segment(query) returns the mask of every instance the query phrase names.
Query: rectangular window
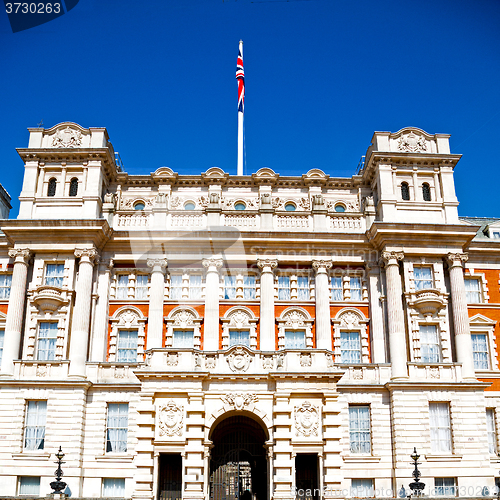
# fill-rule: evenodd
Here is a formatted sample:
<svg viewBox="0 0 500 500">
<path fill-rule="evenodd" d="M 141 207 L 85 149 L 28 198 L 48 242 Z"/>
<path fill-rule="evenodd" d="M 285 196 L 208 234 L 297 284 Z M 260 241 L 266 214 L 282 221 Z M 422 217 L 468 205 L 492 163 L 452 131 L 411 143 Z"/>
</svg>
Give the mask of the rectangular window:
<svg viewBox="0 0 500 500">
<path fill-rule="evenodd" d="M 227 299 L 235 299 L 236 297 L 236 276 L 224 276 L 224 298 Z"/>
<path fill-rule="evenodd" d="M 290 349 L 302 349 L 306 348 L 306 344 L 305 331 L 301 330 L 285 330 L 285 348 Z"/>
<path fill-rule="evenodd" d="M 367 454 L 371 453 L 371 441 L 370 418 L 370 406 L 365 406 L 349 405 L 349 421 L 350 443 L 350 452 L 356 454 L 360 453 Z"/>
<path fill-rule="evenodd" d="M 119 478 L 104 478 L 103 481 L 102 495 L 105 497 L 111 497 L 109 498 L 118 497 L 125 497 L 125 479 Z"/>
<path fill-rule="evenodd" d="M 45 272 L 45 285 L 55 286 L 58 287 L 62 287 L 64 274 L 64 264 L 47 264 Z"/>
<path fill-rule="evenodd" d="M 250 346 L 250 334 L 249 330 L 229 330 L 229 346 L 236 345 L 241 345 Z"/>
<path fill-rule="evenodd" d="M 128 362 L 137 363 L 138 336 L 138 330 L 118 330 L 117 348 L 116 361 L 121 362 Z"/>
<path fill-rule="evenodd" d="M 138 299 L 144 299 L 148 298 L 148 275 L 137 275 L 136 279 L 135 292 L 135 298 Z"/>
<path fill-rule="evenodd" d="M 48 401 L 27 401 L 26 406 L 24 437 L 24 449 L 32 451 L 37 450 L 43 450 L 44 448 L 47 403 Z"/>
<path fill-rule="evenodd" d="M 107 430 L 106 452 L 114 452 L 123 453 L 127 451 L 128 423 L 128 403 L 108 403 Z"/>
<path fill-rule="evenodd" d="M 279 276 L 278 279 L 278 300 L 290 300 L 290 277 L 288 276 Z"/>
<path fill-rule="evenodd" d="M 182 275 L 171 275 L 170 278 L 170 299 L 178 300 L 182 298 L 182 284 L 183 282 Z"/>
<path fill-rule="evenodd" d="M 248 275 L 243 277 L 243 295 L 245 300 L 252 300 L 256 298 L 256 280 L 255 276 L 251 275 Z"/>
<path fill-rule="evenodd" d="M 21 476 L 19 479 L 19 495 L 27 495 L 40 496 L 40 477 L 25 476 Z"/>
<path fill-rule="evenodd" d="M 421 361 L 425 363 L 437 363 L 441 362 L 441 350 L 438 336 L 437 327 L 436 325 L 419 325 L 421 350 Z"/>
<path fill-rule="evenodd" d="M 447 477 L 449 478 L 435 478 L 434 483 L 435 481 L 435 496 L 445 496 L 449 497 L 452 496 L 456 496 L 456 478 Z"/>
<path fill-rule="evenodd" d="M 305 276 L 298 276 L 297 279 L 297 286 L 298 300 L 309 300 L 310 298 L 310 294 L 309 277 Z"/>
<path fill-rule="evenodd" d="M 117 280 L 116 297 L 118 299 L 126 299 L 128 296 L 128 292 L 129 276 L 127 275 L 119 275 Z"/>
<path fill-rule="evenodd" d="M 360 333 L 356 331 L 354 332 L 344 331 L 340 331 L 341 349 L 341 363 L 361 363 L 361 352 Z"/>
<path fill-rule="evenodd" d="M 173 348 L 194 348 L 194 330 L 177 330 L 177 329 L 173 331 Z"/>
<path fill-rule="evenodd" d="M 433 453 L 452 453 L 451 425 L 450 414 L 450 407 L 449 403 L 429 403 L 430 426 L 431 434 L 431 448 Z"/>
<path fill-rule="evenodd" d="M 12 275 L 10 274 L 0 274 L 0 299 L 6 299 L 10 298 L 10 294 L 12 279 Z"/>
<path fill-rule="evenodd" d="M 5 331 L 6 330 L 2 329 L 0 331 L 0 369 L 1 367 L 2 360 L 4 341 Z"/>
<path fill-rule="evenodd" d="M 489 453 L 492 454 L 497 455 L 497 440 L 496 429 L 495 414 L 495 410 L 490 408 L 486 410 L 487 430 L 488 435 L 488 439 Z"/>
<path fill-rule="evenodd" d="M 361 498 L 369 498 L 375 496 L 374 485 L 374 479 L 351 479 L 351 496 Z"/>
<path fill-rule="evenodd" d="M 55 360 L 56 356 L 56 348 L 58 328 L 58 323 L 50 322 L 40 322 L 38 330 L 37 347 L 37 360 Z"/>
<path fill-rule="evenodd" d="M 332 301 L 343 301 L 343 293 L 342 278 L 340 277 L 332 277 L 331 279 Z"/>
<path fill-rule="evenodd" d="M 482 301 L 481 293 L 480 288 L 480 283 L 479 279 L 475 278 L 467 278 L 463 281 L 465 281 L 466 295 L 467 303 L 481 303 Z"/>
<path fill-rule="evenodd" d="M 414 276 L 415 290 L 419 290 L 433 288 L 433 278 L 432 267 L 428 266 L 414 266 Z"/>
<path fill-rule="evenodd" d="M 473 356 L 474 364 L 474 368 L 479 370 L 482 369 L 489 369 L 488 342 L 488 336 L 485 334 L 471 334 Z"/>
<path fill-rule="evenodd" d="M 361 280 L 360 278 L 352 277 L 350 279 L 350 284 L 351 300 L 354 301 L 362 301 L 362 297 Z"/>
<path fill-rule="evenodd" d="M 202 276 L 200 275 L 190 275 L 189 280 L 189 298 L 192 299 L 201 299 L 202 297 Z"/>
</svg>

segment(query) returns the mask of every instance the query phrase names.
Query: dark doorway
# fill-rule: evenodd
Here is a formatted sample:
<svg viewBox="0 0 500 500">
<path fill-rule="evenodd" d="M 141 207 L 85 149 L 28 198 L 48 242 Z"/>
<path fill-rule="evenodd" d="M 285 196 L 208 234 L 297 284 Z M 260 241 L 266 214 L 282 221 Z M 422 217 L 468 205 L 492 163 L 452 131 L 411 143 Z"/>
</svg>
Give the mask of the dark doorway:
<svg viewBox="0 0 500 500">
<path fill-rule="evenodd" d="M 182 458 L 180 454 L 160 454 L 159 461 L 158 500 L 181 500 L 182 496 Z"/>
<path fill-rule="evenodd" d="M 318 470 L 318 454 L 297 454 L 295 460 L 296 480 L 297 498 L 305 500 L 317 500 L 319 497 Z"/>
<path fill-rule="evenodd" d="M 266 437 L 264 430 L 259 424 L 250 418 L 242 416 L 234 416 L 222 421 L 215 429 L 212 435 L 213 448 L 211 454 L 210 477 L 210 500 L 267 500 L 267 465 L 265 445 Z"/>
</svg>

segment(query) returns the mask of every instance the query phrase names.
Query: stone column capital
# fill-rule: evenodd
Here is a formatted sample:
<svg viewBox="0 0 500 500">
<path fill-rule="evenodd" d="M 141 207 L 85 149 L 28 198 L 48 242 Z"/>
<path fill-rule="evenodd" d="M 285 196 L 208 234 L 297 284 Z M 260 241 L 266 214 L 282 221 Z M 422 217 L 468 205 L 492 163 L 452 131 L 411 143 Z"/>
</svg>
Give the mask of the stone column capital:
<svg viewBox="0 0 500 500">
<path fill-rule="evenodd" d="M 312 262 L 312 266 L 316 273 L 316 274 L 320 274 L 327 273 L 328 270 L 332 268 L 333 264 L 331 260 L 325 259 L 313 259 Z"/>
<path fill-rule="evenodd" d="M 223 262 L 222 258 L 213 257 L 211 258 L 207 258 L 202 260 L 202 264 L 207 270 L 207 272 L 217 272 L 218 274 L 218 270 L 222 267 L 223 263 Z"/>
<path fill-rule="evenodd" d="M 24 249 L 19 249 L 13 248 L 8 251 L 9 257 L 13 258 L 15 259 L 15 263 L 21 263 L 27 265 L 29 261 L 31 254 L 30 250 L 26 248 Z"/>
<path fill-rule="evenodd" d="M 381 254 L 381 258 L 380 260 L 386 267 L 392 265 L 399 265 L 398 262 L 404 259 L 404 253 L 402 252 L 395 252 L 383 251 Z"/>
<path fill-rule="evenodd" d="M 80 258 L 80 262 L 86 262 L 91 264 L 92 265 L 97 262 L 99 261 L 99 255 L 96 249 L 94 248 L 90 248 L 86 249 L 76 249 L 74 252 L 75 257 Z"/>
<path fill-rule="evenodd" d="M 468 254 L 466 253 L 448 253 L 446 257 L 446 260 L 450 268 L 457 267 L 458 267 L 462 268 L 464 263 L 467 262 L 468 258 Z"/>
<path fill-rule="evenodd" d="M 258 259 L 257 261 L 257 265 L 261 271 L 261 272 L 266 273 L 272 273 L 273 269 L 275 269 L 278 265 L 278 261 L 275 259 Z"/>
<path fill-rule="evenodd" d="M 147 260 L 147 266 L 152 268 L 152 273 L 157 272 L 165 273 L 166 268 L 168 264 L 168 262 L 166 258 L 153 258 Z"/>
</svg>

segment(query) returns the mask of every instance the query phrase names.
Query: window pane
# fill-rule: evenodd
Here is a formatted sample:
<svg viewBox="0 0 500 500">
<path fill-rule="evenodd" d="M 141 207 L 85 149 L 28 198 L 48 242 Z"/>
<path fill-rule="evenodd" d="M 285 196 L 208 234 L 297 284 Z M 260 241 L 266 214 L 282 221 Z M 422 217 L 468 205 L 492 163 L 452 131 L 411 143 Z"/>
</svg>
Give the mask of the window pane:
<svg viewBox="0 0 500 500">
<path fill-rule="evenodd" d="M 146 299 L 148 295 L 148 275 L 137 275 L 136 280 L 135 294 L 135 298 L 140 299 Z"/>
<path fill-rule="evenodd" d="M 332 277 L 331 279 L 332 297 L 332 301 L 341 301 L 343 300 L 343 296 L 342 279 L 341 277 Z"/>
<path fill-rule="evenodd" d="M 10 292 L 12 280 L 12 275 L 10 274 L 0 274 L 0 299 L 6 299 L 10 298 Z"/>
<path fill-rule="evenodd" d="M 229 344 L 230 346 L 239 344 L 241 345 L 250 346 L 250 332 L 247 330 L 230 330 L 229 333 Z"/>
<path fill-rule="evenodd" d="M 171 275 L 170 280 L 170 299 L 181 299 L 182 297 L 182 276 L 180 275 Z"/>
<path fill-rule="evenodd" d="M 107 439 L 106 452 L 127 452 L 128 418 L 128 403 L 109 403 L 108 406 L 107 431 Z"/>
<path fill-rule="evenodd" d="M 124 299 L 128 297 L 128 290 L 129 276 L 127 275 L 119 275 L 118 278 L 116 294 L 116 298 L 120 299 Z"/>
<path fill-rule="evenodd" d="M 285 330 L 285 348 L 290 349 L 302 349 L 306 348 L 306 344 L 305 331 L 301 330 Z"/>
<path fill-rule="evenodd" d="M 369 497 L 373 497 L 375 492 L 374 491 L 374 479 L 351 479 L 351 496 L 354 497 L 364 498 Z"/>
<path fill-rule="evenodd" d="M 38 337 L 37 342 L 37 360 L 55 360 L 56 354 L 56 345 L 57 339 L 58 323 L 41 322 L 39 325 Z"/>
<path fill-rule="evenodd" d="M 456 496 L 456 483 L 455 478 L 435 478 L 435 496 Z"/>
<path fill-rule="evenodd" d="M 47 264 L 46 267 L 45 284 L 47 285 L 61 287 L 63 283 L 64 271 L 64 264 Z"/>
<path fill-rule="evenodd" d="M 360 336 L 359 332 L 355 332 L 341 331 L 341 363 L 361 363 L 361 351 Z"/>
<path fill-rule="evenodd" d="M 40 450 L 44 449 L 45 429 L 46 419 L 47 401 L 27 401 L 26 408 L 24 439 L 24 448 L 27 450 Z"/>
<path fill-rule="evenodd" d="M 431 444 L 432 452 L 437 453 L 451 453 L 452 450 L 451 435 L 450 412 L 448 403 L 430 403 L 429 406 L 430 424 L 431 434 Z"/>
<path fill-rule="evenodd" d="M 247 300 L 251 300 L 256 298 L 256 281 L 255 276 L 244 276 L 243 279 L 243 289 L 244 299 Z"/>
<path fill-rule="evenodd" d="M 473 356 L 475 369 L 489 369 L 488 355 L 487 334 L 471 334 Z"/>
<path fill-rule="evenodd" d="M 361 286 L 361 279 L 359 278 L 352 277 L 351 276 L 350 281 L 351 300 L 356 301 L 361 301 L 362 299 Z"/>
<path fill-rule="evenodd" d="M 125 494 L 125 479 L 117 478 L 103 478 L 103 496 L 112 497 L 123 497 Z"/>
<path fill-rule="evenodd" d="M 433 287 L 433 282 L 432 267 L 414 267 L 414 274 L 415 290 L 419 290 L 431 288 Z"/>
<path fill-rule="evenodd" d="M 486 412 L 487 425 L 488 441 L 489 453 L 492 454 L 497 455 L 497 441 L 496 430 L 495 413 L 495 409 L 487 409 Z"/>
<path fill-rule="evenodd" d="M 310 299 L 310 295 L 309 278 L 306 276 L 299 276 L 297 278 L 298 296 L 298 300 L 308 300 Z"/>
<path fill-rule="evenodd" d="M 138 334 L 138 330 L 119 330 L 118 332 L 116 361 L 121 362 L 130 362 L 137 363 Z"/>
<path fill-rule="evenodd" d="M 0 369 L 1 367 L 2 358 L 3 352 L 4 340 L 5 330 L 1 329 L 3 330 L 0 330 Z"/>
<path fill-rule="evenodd" d="M 439 363 L 441 360 L 441 352 L 436 325 L 420 325 L 419 328 L 420 332 L 421 354 L 421 361 L 428 363 Z"/>
<path fill-rule="evenodd" d="M 22 476 L 19 481 L 19 495 L 40 495 L 40 477 L 36 477 Z"/>
<path fill-rule="evenodd" d="M 481 297 L 479 279 L 465 279 L 466 294 L 467 302 L 470 303 L 482 303 Z"/>
<path fill-rule="evenodd" d="M 194 348 L 194 330 L 173 330 L 173 348 Z"/>
<path fill-rule="evenodd" d="M 200 275 L 190 275 L 189 280 L 189 298 L 192 299 L 200 299 L 202 296 L 202 276 Z"/>
<path fill-rule="evenodd" d="M 369 406 L 349 406 L 350 449 L 351 453 L 371 453 L 370 422 Z"/>
<path fill-rule="evenodd" d="M 279 276 L 278 279 L 278 299 L 281 300 L 289 300 L 290 298 L 290 277 L 286 276 Z"/>
<path fill-rule="evenodd" d="M 227 299 L 235 299 L 236 297 L 236 276 L 225 276 L 224 279 L 224 298 Z"/>
</svg>

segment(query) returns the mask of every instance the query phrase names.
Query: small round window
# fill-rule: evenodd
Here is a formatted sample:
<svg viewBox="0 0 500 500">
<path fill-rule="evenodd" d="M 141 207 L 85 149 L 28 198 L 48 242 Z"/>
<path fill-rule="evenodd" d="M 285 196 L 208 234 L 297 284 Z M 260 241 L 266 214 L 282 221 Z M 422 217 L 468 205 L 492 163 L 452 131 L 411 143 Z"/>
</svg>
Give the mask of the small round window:
<svg viewBox="0 0 500 500">
<path fill-rule="evenodd" d="M 245 210 L 246 208 L 246 207 L 245 203 L 241 202 L 237 202 L 234 206 L 235 210 Z"/>
<path fill-rule="evenodd" d="M 145 206 L 146 205 L 142 202 L 139 202 L 134 204 L 134 209 L 137 210 L 144 210 Z"/>
<path fill-rule="evenodd" d="M 345 212 L 345 206 L 341 204 L 337 204 L 336 206 L 335 204 L 335 211 L 341 213 Z"/>
<path fill-rule="evenodd" d="M 193 202 L 189 202 L 185 204 L 184 207 L 185 210 L 194 210 L 195 208 L 195 204 Z"/>
<path fill-rule="evenodd" d="M 287 203 L 285 206 L 285 210 L 288 211 L 294 211 L 296 210 L 296 206 L 292 203 Z"/>
</svg>

